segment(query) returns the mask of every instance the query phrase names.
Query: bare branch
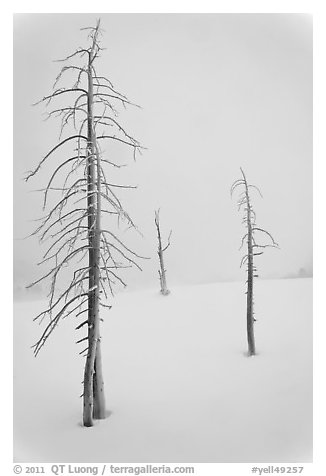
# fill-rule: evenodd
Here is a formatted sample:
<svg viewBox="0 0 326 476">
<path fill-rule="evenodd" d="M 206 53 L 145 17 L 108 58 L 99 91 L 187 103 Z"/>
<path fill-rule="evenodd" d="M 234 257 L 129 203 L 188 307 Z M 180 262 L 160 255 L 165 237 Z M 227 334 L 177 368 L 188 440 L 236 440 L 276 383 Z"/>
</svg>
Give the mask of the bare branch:
<svg viewBox="0 0 326 476">
<path fill-rule="evenodd" d="M 83 92 L 83 94 L 82 96 L 86 95 L 87 97 L 87 91 L 81 88 L 72 88 L 68 89 L 61 89 L 56 91 L 50 95 L 44 97 L 40 100 L 37 102 L 33 104 L 33 106 L 37 105 L 43 102 L 48 100 L 50 101 L 54 98 L 62 94 L 64 94 L 70 92 Z"/>
<path fill-rule="evenodd" d="M 78 135 L 74 135 L 65 139 L 58 144 L 49 151 L 46 155 L 40 162 L 36 168 L 28 173 L 26 178 L 25 179 L 26 182 L 39 171 L 42 165 L 47 159 L 50 155 L 64 144 L 67 142 L 76 138 L 81 138 L 87 141 L 87 137 Z"/>
<path fill-rule="evenodd" d="M 142 259 L 151 259 L 148 257 L 141 256 L 136 253 L 126 246 L 122 241 L 117 238 L 115 234 L 114 234 L 108 230 L 103 229 L 102 228 L 101 233 L 105 233 L 109 234 L 122 246 L 129 252 L 135 256 Z"/>
<path fill-rule="evenodd" d="M 268 235 L 271 239 L 273 243 L 277 248 L 278 246 L 278 245 L 275 241 L 271 234 L 265 230 L 261 228 L 255 227 L 253 227 L 252 230 L 255 231 L 259 231 L 264 233 Z"/>
<path fill-rule="evenodd" d="M 88 320 L 86 320 L 84 321 L 75 328 L 75 330 L 78 330 L 88 323 Z M 84 311 L 82 312 L 86 312 L 89 310 L 87 309 Z"/>
<path fill-rule="evenodd" d="M 80 48 L 75 51 L 75 52 L 68 56 L 62 59 L 53 60 L 55 61 L 53 62 L 62 62 L 66 61 L 79 54 L 84 55 L 85 53 L 89 55 L 90 54 L 90 50 Z"/>
<path fill-rule="evenodd" d="M 56 315 L 55 317 L 51 319 L 49 323 L 46 327 L 43 333 L 40 338 L 33 347 L 35 356 L 37 355 L 45 343 L 48 338 L 51 334 L 58 323 L 61 317 L 64 312 L 69 306 L 69 305 L 75 301 L 75 300 L 80 298 L 80 296 L 75 296 L 66 304 L 63 307 Z M 87 296 L 87 293 L 83 294 Z"/>
</svg>

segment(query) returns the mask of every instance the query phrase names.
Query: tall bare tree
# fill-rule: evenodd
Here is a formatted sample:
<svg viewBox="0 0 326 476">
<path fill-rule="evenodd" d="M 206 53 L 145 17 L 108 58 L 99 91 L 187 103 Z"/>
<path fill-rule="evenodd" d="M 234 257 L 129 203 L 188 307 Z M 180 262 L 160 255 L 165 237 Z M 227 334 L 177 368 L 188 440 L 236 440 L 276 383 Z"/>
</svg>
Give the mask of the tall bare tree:
<svg viewBox="0 0 326 476">
<path fill-rule="evenodd" d="M 122 167 L 102 153 L 100 141 L 111 146 L 111 156 L 113 143 L 129 148 L 135 158 L 142 148 L 138 141 L 128 134 L 117 119 L 119 105 L 125 107 L 132 104 L 125 95 L 119 93 L 110 80 L 97 72 L 95 64 L 102 50 L 99 39 L 102 32 L 99 19 L 95 27 L 82 28 L 88 32 L 88 46 L 77 50 L 62 60 L 65 64 L 60 71 L 53 86 L 53 92 L 38 102 L 53 108 L 46 113 L 48 118 L 57 116 L 62 119 L 59 141 L 26 176 L 26 181 L 36 175 L 42 167 L 46 167 L 50 159 L 69 144 L 73 145 L 73 154 L 67 156 L 66 151 L 51 174 L 46 186 L 41 190 L 44 194 L 43 209 L 47 209 L 50 194 L 53 203 L 32 235 L 39 235 L 40 241 L 52 240 L 40 263 L 52 263 L 49 271 L 29 286 L 33 286 L 45 279 L 50 279 L 49 306 L 33 320 L 42 320 L 47 317 L 48 321 L 41 336 L 34 346 L 34 352 L 36 356 L 60 321 L 69 316 L 74 315 L 82 320 L 75 329 L 87 329 L 87 335 L 79 339 L 77 343 L 87 342 L 87 347 L 79 353 L 86 356 L 83 386 L 83 424 L 88 427 L 93 425 L 93 419 L 102 419 L 106 417 L 105 400 L 101 358 L 100 307 L 111 308 L 106 302 L 116 283 L 126 285 L 116 270 L 134 265 L 141 270 L 135 259 L 140 256 L 132 251 L 113 231 L 122 220 L 130 227 L 136 227 L 116 194 L 115 189 L 135 187 L 113 183 L 106 178 L 109 169 Z M 67 267 L 71 272 L 68 284 L 62 291 L 58 290 L 58 281 Z M 69 77 L 73 84 L 67 88 L 58 86 L 64 77 Z M 109 226 L 105 227 L 101 222 L 104 213 Z M 62 105 L 62 98 L 69 100 L 68 104 Z M 68 128 L 70 132 L 65 138 L 61 138 Z M 60 185 L 53 185 L 60 179 Z M 58 199 L 55 194 L 61 193 Z"/>
<path fill-rule="evenodd" d="M 244 171 L 240 167 L 242 178 L 234 182 L 231 187 L 231 197 L 236 187 L 242 187 L 243 189 L 239 196 L 238 205 L 238 210 L 243 210 L 244 214 L 242 222 L 246 228 L 246 233 L 242 238 L 240 250 L 246 242 L 248 250 L 241 260 L 240 267 L 247 264 L 247 292 L 247 329 L 248 355 L 252 356 L 256 354 L 256 350 L 254 332 L 254 323 L 256 319 L 254 317 L 254 307 L 253 288 L 254 278 L 259 276 L 257 274 L 257 269 L 254 262 L 254 257 L 263 254 L 265 248 L 269 247 L 278 248 L 278 245 L 269 232 L 257 226 L 256 221 L 256 214 L 252 206 L 249 190 L 251 189 L 255 190 L 262 196 L 259 188 L 254 185 L 248 183 Z M 257 236 L 259 240 L 263 235 L 271 242 L 261 244 L 257 242 Z"/>
<path fill-rule="evenodd" d="M 167 287 L 166 276 L 166 270 L 164 266 L 164 259 L 163 255 L 164 253 L 170 245 L 170 240 L 172 232 L 172 229 L 169 234 L 167 244 L 164 248 L 162 245 L 161 233 L 160 229 L 159 214 L 160 210 L 156 211 L 155 212 L 155 223 L 157 231 L 158 241 L 158 251 L 157 251 L 159 258 L 160 269 L 158 270 L 160 282 L 160 290 L 161 294 L 166 295 L 168 295 L 170 292 Z"/>
</svg>

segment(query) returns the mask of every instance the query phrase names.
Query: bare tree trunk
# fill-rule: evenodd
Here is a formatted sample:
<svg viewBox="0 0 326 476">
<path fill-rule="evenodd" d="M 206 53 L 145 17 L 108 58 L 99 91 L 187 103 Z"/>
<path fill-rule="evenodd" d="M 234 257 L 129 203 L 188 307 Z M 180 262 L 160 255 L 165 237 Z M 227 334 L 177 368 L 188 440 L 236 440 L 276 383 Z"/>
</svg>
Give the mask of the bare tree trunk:
<svg viewBox="0 0 326 476">
<path fill-rule="evenodd" d="M 100 339 L 97 343 L 95 363 L 93 378 L 93 393 L 94 397 L 93 418 L 96 419 L 105 419 L 106 417 L 105 392 L 104 394 L 104 383 L 102 373 L 102 365 L 101 352 Z"/>
<path fill-rule="evenodd" d="M 167 289 L 166 276 L 166 271 L 164 267 L 163 253 L 161 247 L 158 252 L 160 265 L 159 276 L 160 278 L 161 292 L 164 296 L 165 295 L 169 294 L 169 290 Z"/>
<path fill-rule="evenodd" d="M 245 187 L 239 196 L 238 205 L 238 211 L 243 207 L 244 212 L 243 221 L 246 227 L 246 234 L 243 236 L 240 248 L 247 242 L 247 253 L 241 259 L 240 268 L 243 264 L 247 263 L 247 323 L 248 356 L 256 355 L 255 339 L 254 332 L 254 324 L 256 320 L 254 316 L 253 286 L 254 278 L 258 276 L 256 267 L 254 263 L 254 257 L 262 255 L 265 248 L 269 247 L 278 248 L 278 245 L 270 233 L 256 225 L 256 214 L 252 206 L 249 192 L 249 188 L 256 190 L 262 198 L 261 192 L 257 186 L 248 183 L 244 172 L 240 166 L 242 178 L 235 181 L 231 187 L 231 196 L 237 187 Z M 261 236 L 262 234 L 266 237 L 272 242 L 260 244 L 257 240 L 257 234 Z"/>
<path fill-rule="evenodd" d="M 101 339 L 99 329 L 100 320 L 99 311 L 99 297 L 100 281 L 99 277 L 100 269 L 100 245 L 101 215 L 101 196 L 100 192 L 101 188 L 101 182 L 100 159 L 98 151 L 96 146 L 97 172 L 97 211 L 95 232 L 96 266 L 97 275 L 96 276 L 96 290 L 95 288 L 97 302 L 96 305 L 96 313 L 95 317 L 98 331 L 97 333 L 96 352 L 94 365 L 93 384 L 94 407 L 93 412 L 93 417 L 96 419 L 105 419 L 106 417 L 105 397 L 104 390 L 104 382 L 102 372 L 101 343 Z M 93 140 L 96 140 L 95 136 Z"/>
<path fill-rule="evenodd" d="M 88 142 L 87 152 L 88 168 L 88 192 L 87 201 L 88 211 L 89 267 L 89 286 L 88 309 L 88 351 L 86 361 L 84 379 L 84 415 L 83 413 L 84 426 L 93 426 L 93 418 L 105 418 L 105 403 L 101 363 L 101 354 L 99 342 L 100 337 L 99 332 L 99 289 L 100 285 L 99 278 L 100 240 L 100 215 L 101 211 L 100 192 L 100 175 L 99 158 L 96 143 L 96 137 L 94 129 L 93 100 L 93 82 L 92 63 L 94 52 L 94 48 L 96 37 L 94 37 L 93 48 L 89 54 L 88 73 L 87 118 Z"/>
<path fill-rule="evenodd" d="M 236 187 L 245 187 L 239 196 L 238 205 L 238 211 L 243 207 L 244 212 L 243 221 L 246 227 L 246 234 L 243 236 L 240 248 L 240 250 L 246 241 L 247 245 L 247 252 L 241 259 L 240 267 L 246 263 L 247 265 L 247 315 L 246 315 L 248 350 L 248 356 L 256 355 L 256 351 L 254 331 L 254 324 L 256 320 L 254 317 L 254 311 L 253 288 L 254 278 L 258 276 L 256 267 L 254 263 L 254 257 L 262 255 L 265 248 L 270 247 L 279 248 L 277 244 L 270 233 L 256 225 L 256 214 L 252 206 L 249 192 L 249 188 L 256 190 L 262 198 L 261 192 L 257 186 L 248 183 L 244 172 L 240 166 L 242 178 L 235 181 L 231 187 L 231 197 Z M 269 238 L 272 242 L 260 244 L 257 240 L 257 234 L 261 236 L 262 234 Z"/>
<path fill-rule="evenodd" d="M 166 275 L 166 271 L 164 265 L 163 252 L 167 249 L 170 244 L 170 241 L 171 231 L 168 239 L 168 243 L 163 249 L 162 244 L 161 235 L 159 221 L 159 209 L 155 214 L 155 222 L 157 230 L 158 240 L 158 253 L 160 266 L 160 270 L 158 271 L 160 280 L 161 294 L 166 295 L 167 295 L 171 292 L 167 289 Z"/>
<path fill-rule="evenodd" d="M 254 327 L 253 304 L 253 253 L 252 232 L 252 228 L 249 209 L 247 213 L 248 235 L 248 262 L 247 285 L 247 329 L 248 351 L 249 356 L 255 355 L 256 351 L 255 348 Z"/>
<path fill-rule="evenodd" d="M 252 356 L 256 354 L 255 348 L 254 327 L 253 304 L 253 291 L 254 265 L 253 261 L 254 257 L 253 249 L 252 210 L 249 193 L 247 181 L 242 169 L 241 169 L 243 176 L 245 190 L 246 212 L 247 238 L 247 331 L 248 351 L 248 355 Z"/>
</svg>

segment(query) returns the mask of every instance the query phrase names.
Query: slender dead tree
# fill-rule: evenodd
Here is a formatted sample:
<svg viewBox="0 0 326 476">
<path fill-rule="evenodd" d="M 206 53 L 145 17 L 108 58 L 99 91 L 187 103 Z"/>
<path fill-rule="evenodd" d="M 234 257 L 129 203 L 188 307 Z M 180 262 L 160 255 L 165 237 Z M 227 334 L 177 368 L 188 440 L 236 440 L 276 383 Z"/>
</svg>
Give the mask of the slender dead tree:
<svg viewBox="0 0 326 476">
<path fill-rule="evenodd" d="M 32 235 L 38 235 L 41 243 L 47 240 L 52 240 L 40 264 L 51 263 L 50 270 L 28 287 L 33 286 L 45 279 L 50 279 L 49 306 L 35 317 L 34 321 L 48 319 L 42 334 L 33 347 L 36 356 L 60 321 L 73 315 L 81 320 L 75 329 L 87 329 L 87 335 L 78 339 L 77 344 L 85 342 L 88 346 L 79 353 L 86 357 L 83 386 L 83 424 L 88 427 L 93 425 L 93 419 L 104 419 L 106 415 L 101 356 L 100 307 L 110 308 L 106 301 L 117 283 L 127 286 L 117 271 L 133 265 L 141 269 L 135 260 L 140 256 L 133 251 L 112 231 L 123 221 L 130 227 L 136 227 L 116 194 L 116 189 L 137 187 L 113 183 L 107 177 L 107 173 L 123 166 L 104 155 L 99 143 L 106 143 L 110 149 L 110 156 L 114 153 L 114 144 L 131 149 L 134 160 L 143 147 L 130 135 L 117 120 L 119 104 L 125 107 L 132 104 L 125 95 L 118 92 L 110 80 L 98 74 L 95 65 L 102 50 L 99 39 L 102 32 L 99 19 L 96 26 L 81 29 L 88 32 L 88 47 L 80 48 L 60 61 L 65 63 L 55 80 L 52 93 L 37 103 L 44 103 L 52 109 L 46 113 L 47 119 L 58 116 L 62 120 L 59 141 L 26 176 L 26 182 L 35 175 L 61 152 L 60 162 L 54 169 L 45 187 L 40 190 L 43 194 L 43 210 L 49 209 Z M 66 288 L 59 290 L 58 281 L 66 268 L 71 272 Z M 58 87 L 64 77 L 69 77 L 73 84 L 68 87 Z M 67 155 L 67 145 L 73 145 L 73 153 Z M 68 128 L 70 132 L 65 138 L 61 138 Z M 108 226 L 103 225 L 102 220 L 105 216 Z M 62 104 L 64 98 L 70 102 Z M 54 185 L 59 179 L 61 185 Z"/>
<path fill-rule="evenodd" d="M 170 240 L 172 232 L 172 229 L 169 234 L 167 244 L 164 248 L 162 245 L 161 233 L 160 229 L 159 214 L 160 210 L 156 211 L 155 212 L 155 223 L 157 231 L 158 241 L 158 250 L 157 252 L 159 257 L 160 269 L 158 270 L 160 282 L 160 291 L 162 295 L 168 295 L 170 292 L 167 287 L 166 276 L 166 270 L 164 266 L 164 262 L 163 255 L 164 253 L 170 245 Z"/>
<path fill-rule="evenodd" d="M 239 196 L 238 205 L 238 210 L 243 210 L 244 214 L 242 222 L 246 228 L 246 233 L 242 238 L 240 250 L 246 242 L 248 250 L 241 260 L 240 267 L 247 264 L 247 292 L 247 329 L 248 355 L 252 356 L 256 354 L 256 350 L 254 332 L 254 323 L 256 320 L 254 316 L 254 309 L 253 288 L 254 278 L 258 277 L 257 270 L 254 261 L 254 257 L 263 254 L 265 248 L 269 247 L 278 248 L 277 244 L 270 233 L 256 225 L 256 215 L 252 206 L 249 190 L 251 189 L 255 190 L 262 196 L 259 188 L 254 185 L 248 183 L 244 171 L 240 167 L 242 178 L 234 182 L 231 187 L 231 197 L 236 187 L 242 187 L 243 189 Z M 263 235 L 271 242 L 261 244 L 256 241 L 258 236 L 258 240 Z"/>
</svg>

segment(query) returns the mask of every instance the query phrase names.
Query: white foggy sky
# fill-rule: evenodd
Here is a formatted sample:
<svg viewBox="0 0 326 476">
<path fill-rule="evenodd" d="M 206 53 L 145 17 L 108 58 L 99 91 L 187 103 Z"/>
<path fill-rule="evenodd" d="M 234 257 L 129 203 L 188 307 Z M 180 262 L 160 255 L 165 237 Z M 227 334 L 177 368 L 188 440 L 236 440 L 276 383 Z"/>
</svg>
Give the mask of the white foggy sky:
<svg viewBox="0 0 326 476">
<path fill-rule="evenodd" d="M 140 283 L 157 283 L 156 235 L 154 224 L 154 209 L 161 207 L 161 220 L 163 235 L 173 230 L 171 246 L 165 255 L 169 282 L 191 283 L 244 278 L 244 271 L 238 269 L 241 255 L 238 251 L 243 231 L 235 199 L 231 200 L 229 190 L 233 181 L 239 177 L 239 166 L 243 167 L 250 182 L 260 187 L 265 199 L 253 195 L 257 216 L 257 223 L 271 232 L 281 247 L 281 251 L 269 250 L 256 262 L 262 276 L 281 276 L 312 266 L 312 22 L 310 16 L 295 14 L 37 14 L 33 15 L 15 14 L 14 33 L 14 265 L 17 281 L 29 281 L 38 275 L 39 270 L 34 263 L 42 258 L 37 239 L 18 240 L 33 230 L 30 220 L 42 215 L 40 195 L 28 191 L 43 187 L 53 164 L 64 156 L 59 154 L 37 177 L 26 184 L 22 178 L 57 141 L 59 129 L 55 121 L 42 122 L 43 105 L 31 108 L 32 103 L 49 93 L 61 65 L 52 61 L 65 56 L 84 44 L 87 36 L 79 28 L 92 25 L 100 15 L 105 33 L 101 44 L 107 48 L 97 66 L 98 71 L 109 77 L 118 88 L 144 109 L 121 110 L 120 122 L 149 149 L 135 162 L 123 152 L 118 153 L 122 163 L 129 160 L 130 167 L 121 169 L 116 179 L 118 183 L 135 183 L 139 190 L 123 193 L 124 204 L 144 234 L 144 240 L 131 231 L 123 235 L 129 244 L 153 260 L 143 263 L 144 273 L 132 272 L 126 278 L 130 286 Z"/>
</svg>

